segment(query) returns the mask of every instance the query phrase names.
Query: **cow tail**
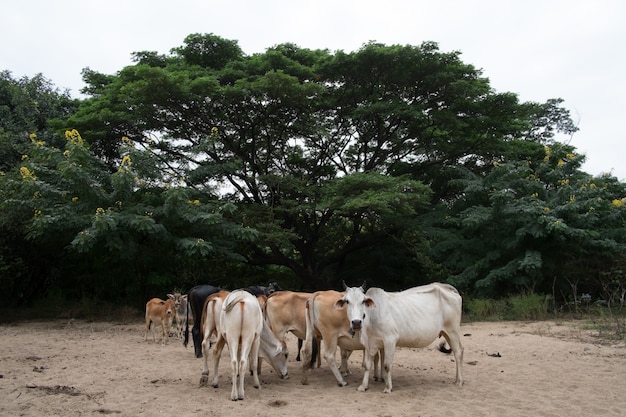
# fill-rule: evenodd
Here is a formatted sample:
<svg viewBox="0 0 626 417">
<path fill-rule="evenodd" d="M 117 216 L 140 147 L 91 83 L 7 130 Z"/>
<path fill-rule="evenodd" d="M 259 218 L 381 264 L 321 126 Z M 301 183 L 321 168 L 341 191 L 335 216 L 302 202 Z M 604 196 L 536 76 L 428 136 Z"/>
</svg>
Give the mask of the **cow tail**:
<svg viewBox="0 0 626 417">
<path fill-rule="evenodd" d="M 446 347 L 446 341 L 442 341 L 439 345 L 439 351 L 445 354 L 449 354 L 452 353 L 452 349 Z"/>
<path fill-rule="evenodd" d="M 311 298 L 306 301 L 306 345 L 304 351 L 306 352 L 310 345 L 311 351 L 311 356 L 308 362 L 304 364 L 305 368 L 309 369 L 313 368 L 317 360 L 317 355 L 319 354 L 317 341 L 314 330 L 313 325 L 315 321 L 315 317 L 314 298 Z M 306 355 L 305 354 L 304 360 L 306 361 Z"/>
<path fill-rule="evenodd" d="M 189 336 L 189 311 L 191 308 L 191 304 L 188 299 L 187 301 L 186 318 L 185 322 L 186 328 L 185 328 L 183 345 L 186 347 L 188 346 Z"/>
</svg>

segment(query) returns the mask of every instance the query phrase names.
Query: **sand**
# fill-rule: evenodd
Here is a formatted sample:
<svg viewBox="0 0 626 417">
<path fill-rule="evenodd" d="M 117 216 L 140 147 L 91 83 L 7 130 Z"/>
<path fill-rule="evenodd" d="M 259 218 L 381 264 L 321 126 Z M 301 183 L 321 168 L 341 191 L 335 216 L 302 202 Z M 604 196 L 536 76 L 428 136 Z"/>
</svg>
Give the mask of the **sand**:
<svg viewBox="0 0 626 417">
<path fill-rule="evenodd" d="M 338 387 L 326 363 L 311 373 L 308 386 L 300 384 L 301 363 L 295 361 L 296 341 L 290 338 L 289 379 L 281 380 L 266 363 L 263 368 L 261 389 L 253 389 L 251 376 L 246 378 L 246 400 L 234 402 L 230 400 L 230 376 L 228 355 L 223 356 L 220 367 L 220 388 L 198 387 L 203 361 L 194 357 L 192 346 L 185 348 L 180 340 L 170 336 L 168 345 L 144 341 L 143 323 L 90 322 L 75 320 L 58 320 L 47 322 L 23 322 L 0 325 L 0 416 L 93 416 L 97 415 L 146 416 L 164 415 L 175 416 L 449 416 L 626 416 L 626 343 L 597 338 L 579 322 L 507 322 L 462 324 L 465 386 L 454 386 L 455 367 L 453 357 L 436 351 L 437 341 L 425 349 L 398 349 L 393 368 L 393 393 L 383 394 L 383 383 L 370 381 L 370 390 L 363 393 L 355 391 L 362 377 L 361 352 L 355 352 L 350 359 L 351 375 L 347 377 L 348 386 Z"/>
</svg>

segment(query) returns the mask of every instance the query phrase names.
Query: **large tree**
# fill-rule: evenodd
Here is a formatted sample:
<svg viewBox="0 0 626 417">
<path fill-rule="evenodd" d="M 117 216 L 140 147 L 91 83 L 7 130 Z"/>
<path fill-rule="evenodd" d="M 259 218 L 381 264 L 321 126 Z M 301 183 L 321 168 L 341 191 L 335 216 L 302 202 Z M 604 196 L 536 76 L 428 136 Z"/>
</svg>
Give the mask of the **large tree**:
<svg viewBox="0 0 626 417">
<path fill-rule="evenodd" d="M 410 264 L 421 274 L 395 267 L 394 283 L 414 283 L 432 278 L 438 267 L 420 255 L 426 242 L 421 229 L 430 203 L 455 200 L 463 190 L 453 185 L 462 168 L 476 175 L 487 175 L 495 162 L 524 157 L 533 152 L 531 144 L 550 142 L 555 131 L 573 132 L 575 128 L 557 100 L 545 104 L 519 103 L 515 94 L 494 92 L 479 70 L 461 61 L 459 52 L 443 53 L 431 41 L 418 46 L 386 46 L 372 42 L 351 53 L 303 49 L 289 43 L 268 48 L 265 53 L 245 56 L 234 42 L 212 35 L 195 35 L 185 38 L 185 45 L 164 56 L 150 51 L 135 54 L 136 63 L 111 76 L 85 71 L 86 91 L 90 96 L 69 123 L 92 139 L 92 147 L 109 161 L 115 160 L 120 135 L 128 137 L 139 146 L 146 146 L 166 168 L 163 181 L 174 181 L 240 206 L 240 222 L 261 232 L 259 239 L 239 249 L 250 265 L 280 265 L 296 273 L 304 288 L 336 287 L 341 280 L 377 279 L 355 264 L 355 255 L 375 252 L 377 247 L 394 254 L 397 264 Z"/>
</svg>

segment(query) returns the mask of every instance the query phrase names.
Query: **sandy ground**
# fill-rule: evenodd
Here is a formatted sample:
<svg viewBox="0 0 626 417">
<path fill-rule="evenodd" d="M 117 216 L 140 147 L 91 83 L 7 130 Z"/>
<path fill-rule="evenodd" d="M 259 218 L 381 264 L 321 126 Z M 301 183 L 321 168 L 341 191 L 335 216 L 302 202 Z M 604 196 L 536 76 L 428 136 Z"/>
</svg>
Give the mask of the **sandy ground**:
<svg viewBox="0 0 626 417">
<path fill-rule="evenodd" d="M 350 360 L 352 374 L 347 379 L 349 386 L 338 387 L 326 363 L 312 372 L 307 386 L 301 385 L 301 363 L 295 361 L 295 339 L 290 339 L 289 379 L 280 380 L 266 363 L 263 368 L 261 389 L 253 389 L 250 376 L 246 378 L 246 400 L 234 402 L 230 401 L 230 377 L 228 355 L 222 358 L 220 369 L 220 388 L 198 387 L 203 361 L 194 357 L 191 345 L 187 348 L 173 336 L 167 345 L 144 341 L 142 323 L 127 324 L 66 320 L 46 322 L 24 322 L 0 325 L 0 416 L 92 416 L 102 414 L 129 416 L 227 416 L 234 415 L 257 416 L 507 416 L 626 416 L 626 344 L 617 342 L 604 342 L 577 323 L 532 322 L 471 323 L 463 325 L 465 386 L 454 386 L 455 366 L 451 357 L 436 351 L 436 343 L 424 349 L 401 349 L 397 352 L 393 369 L 394 391 L 390 394 L 382 394 L 383 383 L 371 381 L 369 392 L 356 392 L 362 376 L 361 352 L 355 352 Z"/>
</svg>

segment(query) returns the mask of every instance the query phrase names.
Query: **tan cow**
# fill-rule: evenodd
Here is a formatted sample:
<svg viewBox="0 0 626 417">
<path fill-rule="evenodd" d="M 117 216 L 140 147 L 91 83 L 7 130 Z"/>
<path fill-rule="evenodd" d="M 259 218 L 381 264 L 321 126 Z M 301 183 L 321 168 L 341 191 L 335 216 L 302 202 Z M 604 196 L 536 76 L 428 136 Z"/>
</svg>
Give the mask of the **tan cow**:
<svg viewBox="0 0 626 417">
<path fill-rule="evenodd" d="M 169 298 L 165 301 L 158 298 L 153 298 L 146 303 L 145 326 L 145 333 L 144 337 L 147 342 L 148 330 L 151 330 L 153 337 L 153 341 L 156 341 L 154 328 L 156 325 L 160 325 L 162 330 L 162 339 L 161 343 L 164 344 L 168 343 L 169 332 L 175 315 L 175 303 L 173 299 Z M 152 327 L 153 322 L 155 326 Z"/>
<path fill-rule="evenodd" d="M 306 322 L 305 313 L 306 301 L 314 294 L 310 293 L 286 291 L 277 291 L 270 295 L 265 303 L 264 315 L 267 322 L 273 333 L 281 342 L 286 350 L 286 336 L 290 332 L 298 338 L 301 346 L 301 341 L 305 339 L 306 335 Z M 299 350 L 296 360 L 300 361 L 300 353 Z M 318 356 L 318 368 L 321 359 Z"/>
<path fill-rule="evenodd" d="M 346 352 L 341 354 L 342 370 L 347 371 L 347 357 L 351 351 L 364 349 L 358 338 L 354 337 L 345 309 L 335 309 L 335 303 L 343 297 L 344 293 L 330 290 L 328 291 L 319 291 L 313 294 L 306 304 L 306 336 L 302 351 L 303 361 L 303 369 L 302 384 L 308 384 L 308 373 L 315 362 L 319 350 L 313 344 L 313 339 L 321 338 L 324 349 L 324 356 L 340 387 L 347 385 L 336 363 L 336 351 L 338 346 Z M 378 368 L 375 362 L 375 378 L 379 378 Z"/>
</svg>

